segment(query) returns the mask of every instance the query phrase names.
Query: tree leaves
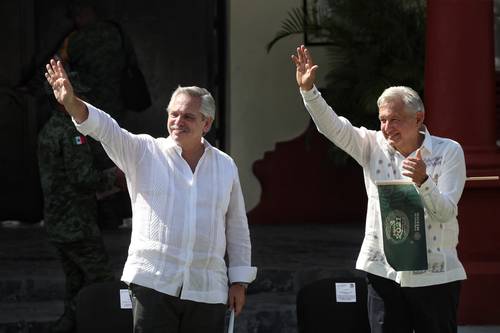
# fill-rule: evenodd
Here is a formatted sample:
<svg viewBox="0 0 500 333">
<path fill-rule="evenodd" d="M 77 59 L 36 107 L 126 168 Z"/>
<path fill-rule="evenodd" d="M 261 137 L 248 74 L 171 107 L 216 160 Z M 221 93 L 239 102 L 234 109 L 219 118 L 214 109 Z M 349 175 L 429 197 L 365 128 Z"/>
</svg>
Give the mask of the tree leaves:
<svg viewBox="0 0 500 333">
<path fill-rule="evenodd" d="M 303 10 L 298 8 L 293 9 L 283 23 L 282 28 L 275 37 L 267 46 L 268 52 L 277 41 L 292 34 L 325 30 L 330 40 L 328 46 L 329 68 L 326 77 L 326 86 L 322 87 L 328 102 L 335 109 L 337 113 L 346 117 L 355 125 L 375 129 L 379 127 L 376 101 L 385 88 L 396 85 L 410 86 L 423 96 L 424 83 L 426 0 L 380 0 L 376 1 L 356 0 L 329 0 L 330 9 L 327 20 L 322 20 L 319 26 L 312 17 L 307 18 Z"/>
</svg>

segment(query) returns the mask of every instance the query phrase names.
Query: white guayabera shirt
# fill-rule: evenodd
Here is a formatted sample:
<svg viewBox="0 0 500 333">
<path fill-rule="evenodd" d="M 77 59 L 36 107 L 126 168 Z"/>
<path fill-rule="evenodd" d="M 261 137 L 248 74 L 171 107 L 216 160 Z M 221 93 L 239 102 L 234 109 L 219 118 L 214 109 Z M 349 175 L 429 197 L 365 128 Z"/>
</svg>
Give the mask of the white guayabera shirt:
<svg viewBox="0 0 500 333">
<path fill-rule="evenodd" d="M 415 186 L 423 202 L 425 215 L 428 270 L 397 272 L 387 263 L 383 247 L 382 226 L 378 193 L 375 181 L 408 178 L 402 175 L 402 163 L 405 157 L 389 145 L 381 132 L 353 126 L 346 118 L 338 116 L 322 97 L 319 91 L 315 87 L 308 92 L 301 91 L 304 103 L 319 131 L 340 148 L 344 150 L 362 166 L 368 202 L 364 240 L 356 264 L 356 268 L 380 276 L 396 281 L 405 287 L 415 287 L 439 284 L 466 279 L 465 271 L 457 256 L 458 235 L 459 231 L 457 218 L 458 210 L 457 205 L 463 190 L 466 176 L 465 163 L 463 151 L 459 144 L 453 140 L 432 136 L 426 129 L 421 151 L 422 157 L 426 165 L 426 171 L 429 177 L 420 187 Z M 414 151 L 410 156 L 416 156 Z"/>
<path fill-rule="evenodd" d="M 251 248 L 246 213 L 237 168 L 232 158 L 203 140 L 205 151 L 193 173 L 186 161 L 181 157 L 182 149 L 170 138 L 154 138 L 146 134 L 135 135 L 121 128 L 109 115 L 86 103 L 90 115 L 85 122 L 75 125 L 81 133 L 92 137 L 101 142 L 107 154 L 125 174 L 132 207 L 132 228 L 131 241 L 122 277 L 123 282 L 139 284 L 173 296 L 205 303 L 226 303 L 228 298 L 228 274 L 230 282 L 252 282 L 256 275 L 256 268 L 251 266 Z M 227 249 L 229 265 L 228 271 L 224 258 Z"/>
</svg>

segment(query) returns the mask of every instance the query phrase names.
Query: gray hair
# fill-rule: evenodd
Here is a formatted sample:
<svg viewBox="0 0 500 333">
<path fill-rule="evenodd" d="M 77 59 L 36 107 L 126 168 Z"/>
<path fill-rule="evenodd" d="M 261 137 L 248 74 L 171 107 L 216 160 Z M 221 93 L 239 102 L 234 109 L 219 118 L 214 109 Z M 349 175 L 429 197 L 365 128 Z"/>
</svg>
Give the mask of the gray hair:
<svg viewBox="0 0 500 333">
<path fill-rule="evenodd" d="M 195 86 L 191 86 L 187 87 L 178 86 L 178 87 L 173 93 L 167 108 L 168 113 L 171 109 L 172 103 L 179 94 L 184 94 L 188 95 L 192 97 L 199 97 L 201 100 L 201 104 L 200 111 L 205 117 L 215 119 L 215 110 L 216 108 L 214 99 L 210 93 L 207 89 Z"/>
<path fill-rule="evenodd" d="M 377 105 L 379 108 L 385 103 L 397 99 L 401 99 L 405 105 L 405 109 L 411 112 L 424 112 L 424 106 L 422 101 L 420 97 L 416 91 L 411 88 L 404 86 L 393 86 L 384 90 L 384 91 L 380 96 L 377 101 Z"/>
</svg>

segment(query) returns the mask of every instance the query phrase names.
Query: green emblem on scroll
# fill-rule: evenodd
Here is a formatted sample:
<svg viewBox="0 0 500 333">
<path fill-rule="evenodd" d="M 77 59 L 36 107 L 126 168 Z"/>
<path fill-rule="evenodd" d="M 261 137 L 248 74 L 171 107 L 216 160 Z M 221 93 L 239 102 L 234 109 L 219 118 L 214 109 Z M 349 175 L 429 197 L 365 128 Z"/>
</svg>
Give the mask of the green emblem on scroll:
<svg viewBox="0 0 500 333">
<path fill-rule="evenodd" d="M 394 180 L 388 181 L 375 182 L 378 188 L 383 235 L 384 252 L 388 263 L 397 271 L 427 270 L 428 266 L 427 259 L 427 250 L 425 234 L 425 226 L 423 205 L 421 199 L 412 182 L 404 180 Z"/>
<path fill-rule="evenodd" d="M 388 215 L 384 223 L 385 231 L 385 235 L 387 239 L 395 244 L 398 244 L 403 242 L 408 238 L 409 232 L 410 227 L 408 218 L 404 212 L 399 210 L 392 210 Z"/>
</svg>

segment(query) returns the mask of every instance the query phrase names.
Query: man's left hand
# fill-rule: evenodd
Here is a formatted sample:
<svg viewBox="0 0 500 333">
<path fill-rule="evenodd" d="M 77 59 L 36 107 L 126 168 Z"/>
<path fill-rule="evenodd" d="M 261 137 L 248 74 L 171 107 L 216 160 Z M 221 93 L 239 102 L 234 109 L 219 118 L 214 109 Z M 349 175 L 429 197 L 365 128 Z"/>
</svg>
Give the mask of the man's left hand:
<svg viewBox="0 0 500 333">
<path fill-rule="evenodd" d="M 235 283 L 230 286 L 229 293 L 229 307 L 230 309 L 234 309 L 236 317 L 237 316 L 241 313 L 246 300 L 246 291 L 244 286 L 240 284 L 236 283 Z"/>
<path fill-rule="evenodd" d="M 402 166 L 407 172 L 402 172 L 403 175 L 411 178 L 414 183 L 419 187 L 427 180 L 428 176 L 426 173 L 426 165 L 421 156 L 421 152 L 420 147 L 416 153 L 416 157 L 409 157 L 404 160 Z"/>
</svg>

